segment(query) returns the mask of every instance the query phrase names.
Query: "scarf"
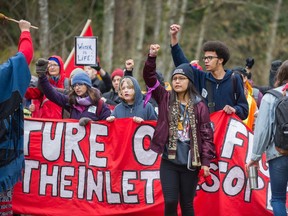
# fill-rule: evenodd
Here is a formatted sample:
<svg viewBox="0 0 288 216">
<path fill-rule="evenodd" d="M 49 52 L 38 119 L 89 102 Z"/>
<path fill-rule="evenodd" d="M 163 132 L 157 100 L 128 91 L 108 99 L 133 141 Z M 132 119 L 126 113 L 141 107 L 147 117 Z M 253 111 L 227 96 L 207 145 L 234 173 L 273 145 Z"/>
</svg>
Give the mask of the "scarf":
<svg viewBox="0 0 288 216">
<path fill-rule="evenodd" d="M 76 98 L 76 102 L 78 102 L 72 106 L 77 110 L 82 113 L 85 109 L 86 107 L 91 105 L 92 103 L 91 98 L 89 96 L 81 98 L 82 97 L 77 96 Z"/>
<path fill-rule="evenodd" d="M 145 107 L 151 98 L 152 94 L 152 93 L 160 84 L 161 83 L 157 80 L 156 84 L 152 87 L 151 88 L 147 86 L 147 90 L 148 88 L 147 92 L 144 102 L 144 109 Z"/>
<path fill-rule="evenodd" d="M 172 106 L 169 127 L 169 133 L 168 154 L 168 159 L 175 159 L 176 157 L 177 144 L 178 136 L 178 126 L 180 118 L 180 103 L 177 99 Z M 197 139 L 197 132 L 196 121 L 193 102 L 190 98 L 187 105 L 189 109 L 187 109 L 190 128 L 189 133 L 191 134 L 190 141 L 190 147 L 192 154 L 192 166 L 201 166 L 200 157 Z"/>
</svg>

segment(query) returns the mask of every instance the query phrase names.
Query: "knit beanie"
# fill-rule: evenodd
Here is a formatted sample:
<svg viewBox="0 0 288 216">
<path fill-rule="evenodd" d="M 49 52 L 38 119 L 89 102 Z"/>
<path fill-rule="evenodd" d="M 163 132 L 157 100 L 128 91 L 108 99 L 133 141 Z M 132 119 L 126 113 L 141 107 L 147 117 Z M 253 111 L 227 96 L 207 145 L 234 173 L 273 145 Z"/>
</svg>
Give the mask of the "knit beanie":
<svg viewBox="0 0 288 216">
<path fill-rule="evenodd" d="M 82 69 L 80 68 L 75 68 L 75 70 L 74 68 L 70 74 L 70 77 L 68 78 L 72 79 L 76 74 L 83 72 L 86 72 Z"/>
<path fill-rule="evenodd" d="M 237 66 L 233 68 L 232 71 L 233 72 L 237 72 L 245 76 L 246 77 L 248 77 L 248 73 L 246 69 L 245 68 L 240 66 Z"/>
<path fill-rule="evenodd" d="M 194 75 L 192 67 L 189 63 L 184 63 L 180 65 L 174 69 L 172 73 L 172 77 L 177 74 L 181 74 L 185 76 L 193 83 L 194 83 Z"/>
<path fill-rule="evenodd" d="M 79 83 L 80 84 L 85 84 L 90 87 L 92 87 L 92 83 L 91 80 L 86 72 L 82 71 L 84 72 L 80 72 L 76 74 L 72 77 L 72 87 L 75 84 Z"/>
<path fill-rule="evenodd" d="M 58 59 L 55 57 L 52 57 L 48 58 L 48 60 L 53 61 L 55 61 L 58 65 L 60 68 L 60 63 Z"/>
<path fill-rule="evenodd" d="M 111 77 L 112 81 L 114 77 L 117 76 L 123 77 L 124 75 L 124 73 L 122 69 L 118 68 L 117 68 L 112 72 Z"/>
</svg>

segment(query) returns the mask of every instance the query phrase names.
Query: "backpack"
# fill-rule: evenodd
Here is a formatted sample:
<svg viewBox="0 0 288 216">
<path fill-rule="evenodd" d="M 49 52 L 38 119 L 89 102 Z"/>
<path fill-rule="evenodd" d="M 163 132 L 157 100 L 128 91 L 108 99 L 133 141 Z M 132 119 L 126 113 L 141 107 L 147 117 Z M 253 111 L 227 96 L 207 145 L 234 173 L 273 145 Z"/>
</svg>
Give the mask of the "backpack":
<svg viewBox="0 0 288 216">
<path fill-rule="evenodd" d="M 278 152 L 283 155 L 288 155 L 288 97 L 277 91 L 272 89 L 266 92 L 271 94 L 277 98 L 277 100 L 275 108 L 275 118 L 276 130 L 274 138 L 275 143 L 275 147 Z"/>
</svg>

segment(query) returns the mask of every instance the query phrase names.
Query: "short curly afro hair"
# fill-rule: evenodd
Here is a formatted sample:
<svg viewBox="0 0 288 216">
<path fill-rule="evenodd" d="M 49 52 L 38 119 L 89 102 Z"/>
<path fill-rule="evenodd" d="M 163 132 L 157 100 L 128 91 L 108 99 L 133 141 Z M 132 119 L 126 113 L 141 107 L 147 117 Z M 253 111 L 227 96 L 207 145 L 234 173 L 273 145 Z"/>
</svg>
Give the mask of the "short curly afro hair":
<svg viewBox="0 0 288 216">
<path fill-rule="evenodd" d="M 217 52 L 216 53 L 218 57 L 223 59 L 223 65 L 225 65 L 228 61 L 230 57 L 230 53 L 228 48 L 223 42 L 219 41 L 208 41 L 204 43 L 203 48 L 203 49 L 204 52 L 211 51 Z"/>
</svg>

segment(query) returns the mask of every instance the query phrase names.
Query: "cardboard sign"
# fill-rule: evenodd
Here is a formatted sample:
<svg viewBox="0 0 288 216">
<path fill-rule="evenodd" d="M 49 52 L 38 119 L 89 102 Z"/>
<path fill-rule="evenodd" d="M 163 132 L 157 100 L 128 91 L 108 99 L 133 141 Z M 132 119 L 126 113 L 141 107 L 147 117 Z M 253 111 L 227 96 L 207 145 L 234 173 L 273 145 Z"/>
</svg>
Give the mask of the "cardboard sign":
<svg viewBox="0 0 288 216">
<path fill-rule="evenodd" d="M 92 65 L 97 66 L 97 37 L 92 36 L 94 37 L 89 36 L 91 37 L 75 37 L 75 65 Z"/>
</svg>

